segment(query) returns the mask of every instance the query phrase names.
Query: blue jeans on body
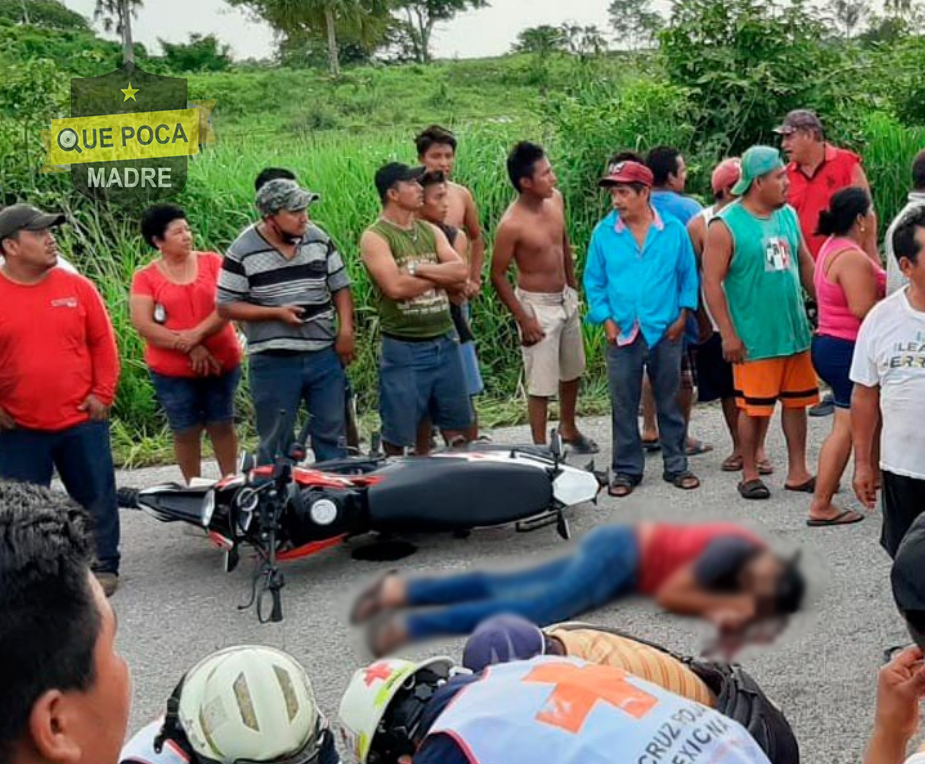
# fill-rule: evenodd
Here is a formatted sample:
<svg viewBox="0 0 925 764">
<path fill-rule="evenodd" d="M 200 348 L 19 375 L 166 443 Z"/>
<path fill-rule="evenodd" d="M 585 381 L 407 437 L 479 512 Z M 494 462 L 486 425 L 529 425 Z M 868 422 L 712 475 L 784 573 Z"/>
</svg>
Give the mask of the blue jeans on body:
<svg viewBox="0 0 925 764">
<path fill-rule="evenodd" d="M 621 525 L 598 526 L 584 536 L 576 550 L 568 555 L 525 570 L 506 572 L 474 572 L 432 579 L 416 579 L 408 582 L 407 603 L 409 607 L 448 605 L 440 609 L 408 614 L 405 624 L 412 639 L 424 639 L 441 635 L 470 634 L 484 619 L 501 614 L 517 614 L 541 626 L 568 620 L 634 590 L 637 582 L 640 553 L 635 527 Z"/>
<path fill-rule="evenodd" d="M 607 345 L 608 378 L 612 405 L 613 473 L 641 480 L 644 470 L 645 459 L 638 423 L 638 412 L 641 396 L 643 369 L 647 368 L 656 406 L 659 436 L 664 462 L 664 474 L 674 477 L 688 470 L 686 451 L 686 427 L 678 400 L 681 372 L 682 340 L 671 341 L 664 337 L 651 349 L 640 332 L 633 342 L 625 346 Z"/>
<path fill-rule="evenodd" d="M 92 520 L 96 549 L 95 571 L 119 573 L 119 559 L 120 525 L 108 422 L 87 422 L 56 432 L 50 432 L 18 428 L 0 433 L 0 478 L 49 486 L 55 469 L 71 498 L 86 509 Z"/>
<path fill-rule="evenodd" d="M 305 402 L 310 422 L 309 429 L 315 460 L 322 461 L 346 456 L 345 404 L 346 396 L 346 376 L 339 358 L 332 347 L 320 351 L 289 354 L 261 353 L 252 355 L 249 362 L 251 394 L 254 402 L 259 439 L 258 464 L 271 464 L 277 452 L 287 453 L 294 439 L 294 429 L 301 401 Z M 278 425 L 281 410 L 286 412 L 280 429 L 281 439 L 273 443 L 273 435 Z"/>
<path fill-rule="evenodd" d="M 172 432 L 182 432 L 210 425 L 234 422 L 234 400 L 241 374 L 240 365 L 227 373 L 202 377 L 180 377 L 163 375 L 153 371 L 150 372 L 157 397 L 164 411 Z"/>
</svg>

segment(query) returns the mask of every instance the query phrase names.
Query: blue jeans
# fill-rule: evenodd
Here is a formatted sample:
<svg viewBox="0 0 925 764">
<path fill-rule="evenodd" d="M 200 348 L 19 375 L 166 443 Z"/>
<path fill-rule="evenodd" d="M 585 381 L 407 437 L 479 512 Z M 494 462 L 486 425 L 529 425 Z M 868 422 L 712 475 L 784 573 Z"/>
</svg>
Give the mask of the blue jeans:
<svg viewBox="0 0 925 764">
<path fill-rule="evenodd" d="M 339 358 L 332 347 L 320 351 L 283 355 L 261 353 L 250 356 L 250 378 L 251 394 L 254 402 L 259 439 L 258 464 L 270 464 L 278 452 L 287 453 L 294 438 L 294 429 L 300 404 L 304 399 L 310 421 L 311 446 L 317 462 L 346 456 L 345 404 L 346 394 L 346 376 Z M 285 411 L 280 440 L 276 443 L 272 437 L 280 418 L 280 411 Z"/>
<path fill-rule="evenodd" d="M 607 345 L 608 378 L 612 404 L 613 472 L 640 480 L 644 471 L 645 458 L 638 423 L 638 412 L 641 396 L 643 369 L 647 368 L 656 406 L 660 442 L 662 449 L 665 475 L 676 476 L 688 470 L 686 451 L 686 427 L 678 399 L 681 371 L 682 341 L 663 338 L 651 349 L 640 332 L 631 344 L 625 346 Z"/>
<path fill-rule="evenodd" d="M 433 579 L 416 579 L 408 582 L 407 603 L 409 607 L 445 605 L 449 607 L 407 615 L 406 626 L 412 639 L 424 639 L 441 635 L 470 634 L 484 619 L 501 614 L 517 614 L 541 626 L 570 619 L 634 590 L 637 582 L 639 550 L 635 527 L 620 525 L 608 525 L 595 528 L 585 536 L 572 554 L 525 570 L 499 573 L 474 572 Z"/>
<path fill-rule="evenodd" d="M 58 432 L 48 432 L 19 428 L 0 432 L 0 478 L 49 486 L 55 469 L 71 498 L 86 509 L 92 519 L 96 548 L 95 570 L 118 573 L 120 556 L 119 552 L 120 528 L 108 422 L 86 422 Z"/>
<path fill-rule="evenodd" d="M 209 425 L 234 422 L 234 398 L 240 379 L 241 371 L 239 366 L 228 372 L 217 376 L 195 377 L 185 377 L 167 376 L 151 371 L 151 377 L 157 397 L 166 415 L 170 429 L 174 432 L 182 432 Z"/>
</svg>

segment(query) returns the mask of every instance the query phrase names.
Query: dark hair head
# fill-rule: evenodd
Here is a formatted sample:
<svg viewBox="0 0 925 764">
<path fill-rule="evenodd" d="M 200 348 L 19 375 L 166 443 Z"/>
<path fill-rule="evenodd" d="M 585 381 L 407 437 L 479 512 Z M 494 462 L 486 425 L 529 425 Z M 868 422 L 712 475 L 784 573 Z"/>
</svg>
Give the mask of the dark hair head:
<svg viewBox="0 0 925 764">
<path fill-rule="evenodd" d="M 920 191 L 925 190 L 925 149 L 917 153 L 913 160 L 911 170 L 913 187 Z"/>
<path fill-rule="evenodd" d="M 607 166 L 624 162 L 630 161 L 645 165 L 646 163 L 645 159 L 637 152 L 630 150 L 624 150 L 615 153 L 608 158 Z"/>
<path fill-rule="evenodd" d="M 81 691 L 89 689 L 95 681 L 94 652 L 100 629 L 101 617 L 89 579 L 90 537 L 86 512 L 62 494 L 32 485 L 0 481 L 0 665 L 3 687 L 0 697 L 0 761 L 10 761 L 9 747 L 24 737 L 35 702 L 48 690 Z"/>
<path fill-rule="evenodd" d="M 925 650 L 925 611 L 919 610 L 909 610 L 903 612 L 911 638 L 919 648 Z"/>
<path fill-rule="evenodd" d="M 415 137 L 415 141 L 418 157 L 422 157 L 433 145 L 449 145 L 455 153 L 457 146 L 457 140 L 454 134 L 449 130 L 438 125 L 431 125 Z"/>
<path fill-rule="evenodd" d="M 142 213 L 141 222 L 141 232 L 144 239 L 149 246 L 156 247 L 154 239 L 163 239 L 167 228 L 176 219 L 187 219 L 186 213 L 181 207 L 171 204 L 157 204 L 149 207 Z"/>
<path fill-rule="evenodd" d="M 507 158 L 507 169 L 510 180 L 515 189 L 520 193 L 522 180 L 532 177 L 537 162 L 544 158 L 545 152 L 541 146 L 527 141 L 521 141 L 514 146 Z"/>
<path fill-rule="evenodd" d="M 790 615 L 797 612 L 800 608 L 806 592 L 806 581 L 799 566 L 800 554 L 798 553 L 789 558 L 780 558 L 782 568 L 778 581 L 775 602 L 775 614 L 782 616 Z"/>
<path fill-rule="evenodd" d="M 260 190 L 269 181 L 280 179 L 297 181 L 296 173 L 284 168 L 270 167 L 262 170 L 256 178 L 254 184 L 255 192 Z"/>
<path fill-rule="evenodd" d="M 667 183 L 670 175 L 677 175 L 679 168 L 679 160 L 681 153 L 678 149 L 667 146 L 658 146 L 650 150 L 646 160 L 646 164 L 653 173 L 654 183 L 656 187 L 663 186 Z"/>
<path fill-rule="evenodd" d="M 446 174 L 441 171 L 437 170 L 435 171 L 428 171 L 421 175 L 419 181 L 422 187 L 426 189 L 430 186 L 446 183 L 447 179 Z"/>
<path fill-rule="evenodd" d="M 913 263 L 917 263 L 920 251 L 920 245 L 915 239 L 915 233 L 918 228 L 925 228 L 925 207 L 915 207 L 901 219 L 894 230 L 892 243 L 895 256 L 898 262 L 903 256 Z"/>
<path fill-rule="evenodd" d="M 870 211 L 872 202 L 869 194 L 865 189 L 858 187 L 848 187 L 838 191 L 831 197 L 828 208 L 820 213 L 816 230 L 816 234 L 826 236 L 845 236 L 856 223 L 858 217 L 867 215 Z"/>
</svg>

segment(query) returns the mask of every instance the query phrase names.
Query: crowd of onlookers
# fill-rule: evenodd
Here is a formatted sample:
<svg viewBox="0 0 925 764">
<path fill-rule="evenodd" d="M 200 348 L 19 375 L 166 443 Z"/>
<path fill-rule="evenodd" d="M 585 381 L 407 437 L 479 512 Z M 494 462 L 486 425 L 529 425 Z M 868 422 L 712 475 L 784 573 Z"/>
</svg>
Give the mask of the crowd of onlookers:
<svg viewBox="0 0 925 764">
<path fill-rule="evenodd" d="M 672 147 L 614 153 L 599 181 L 614 208 L 593 230 L 579 283 L 563 201 L 550 160 L 540 145 L 521 141 L 506 158 L 515 197 L 494 231 L 490 283 L 518 326 L 532 439 L 545 443 L 550 400 L 558 400 L 558 433 L 573 453 L 595 453 L 599 446 L 577 427 L 576 408 L 586 362 L 581 321 L 602 327 L 612 408 L 612 468 L 607 491 L 616 498 L 631 495 L 643 479 L 647 451 L 661 450 L 664 480 L 684 491 L 700 487 L 690 460 L 714 448 L 690 435 L 693 399 L 720 402 L 731 440 L 722 470 L 742 473 L 737 488 L 743 500 L 769 499 L 774 462 L 764 442 L 778 402 L 788 457 L 783 489 L 810 495 L 808 526 L 853 525 L 864 515 L 834 502 L 853 452 L 855 494 L 868 510 L 881 492 L 884 547 L 893 559 L 893 593 L 918 646 L 898 654 L 881 674 L 877 721 L 866 764 L 898 764 L 904 757 L 923 695 L 925 474 L 925 152 L 914 159 L 909 203 L 887 229 L 881 260 L 874 198 L 857 155 L 826 142 L 819 117 L 799 109 L 777 128 L 783 149 L 758 145 L 712 169 L 713 203 L 705 209 L 687 195 L 685 158 Z M 728 695 L 763 697 L 753 680 L 724 665 L 687 661 L 629 636 L 557 624 L 633 590 L 654 596 L 665 609 L 711 619 L 730 647 L 754 625 L 778 631 L 803 600 L 803 583 L 794 559 L 778 556 L 741 528 L 644 525 L 595 528 L 571 556 L 516 573 L 411 579 L 386 574 L 358 599 L 353 620 L 369 625 L 369 647 L 378 656 L 417 638 L 475 632 L 464 671 L 449 659 L 380 661 L 356 673 L 340 707 L 345 744 L 361 763 L 514 761 L 615 761 L 694 760 L 787 764 L 799 760 L 788 724 L 768 703 L 755 712 L 768 724 L 753 728 Z M 118 586 L 119 526 L 108 420 L 120 373 L 113 327 L 97 289 L 59 257 L 53 231 L 65 218 L 18 203 L 0 212 L 0 479 L 0 518 L 1 762 L 116 762 L 126 723 L 127 670 L 112 648 L 114 621 L 106 599 Z M 220 255 L 198 249 L 185 210 L 163 203 L 144 210 L 140 231 L 157 256 L 134 275 L 130 292 L 131 322 L 145 342 L 145 362 L 174 438 L 177 463 L 187 481 L 200 475 L 202 434 L 208 435 L 222 474 L 236 469 L 234 402 L 245 353 L 263 464 L 288 447 L 303 403 L 316 461 L 342 457 L 358 442 L 347 370 L 355 354 L 354 302 L 344 257 L 308 212 L 318 197 L 285 168 L 267 168 L 255 181 L 256 220 Z M 389 162 L 374 174 L 382 212 L 360 237 L 360 258 L 371 279 L 379 340 L 379 408 L 384 448 L 390 454 L 430 452 L 436 432 L 451 446 L 480 438 L 473 399 L 483 391 L 470 308 L 482 293 L 485 247 L 473 194 L 452 181 L 456 136 L 434 125 L 416 137 L 417 166 Z M 315 707 L 306 673 L 288 655 L 244 646 L 209 656 L 183 678 L 161 719 L 145 728 L 122 757 L 133 762 L 337 762 L 330 728 Z M 807 463 L 807 410 L 834 418 L 814 472 Z M 55 470 L 76 505 L 35 486 L 49 486 Z M 831 393 L 820 402 L 820 379 Z"/>
</svg>

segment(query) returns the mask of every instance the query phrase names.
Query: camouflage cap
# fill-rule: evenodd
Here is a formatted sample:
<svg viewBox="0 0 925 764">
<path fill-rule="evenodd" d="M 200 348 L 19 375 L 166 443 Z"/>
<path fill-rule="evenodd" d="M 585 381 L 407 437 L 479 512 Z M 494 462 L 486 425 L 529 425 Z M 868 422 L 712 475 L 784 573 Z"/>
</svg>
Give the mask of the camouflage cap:
<svg viewBox="0 0 925 764">
<path fill-rule="evenodd" d="M 284 179 L 275 179 L 264 184 L 258 191 L 256 195 L 256 207 L 263 216 L 273 215 L 283 211 L 298 211 L 303 210 L 320 198 L 319 194 L 302 189 L 295 180 Z"/>
</svg>

